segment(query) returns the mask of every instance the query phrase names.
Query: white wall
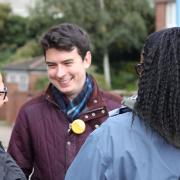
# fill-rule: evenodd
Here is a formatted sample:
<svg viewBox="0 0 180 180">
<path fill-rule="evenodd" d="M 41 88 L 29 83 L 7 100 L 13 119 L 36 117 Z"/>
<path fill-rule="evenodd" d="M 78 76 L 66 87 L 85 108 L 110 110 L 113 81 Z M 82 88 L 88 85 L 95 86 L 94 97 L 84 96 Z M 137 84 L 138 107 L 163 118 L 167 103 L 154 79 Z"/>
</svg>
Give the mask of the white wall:
<svg viewBox="0 0 180 180">
<path fill-rule="evenodd" d="M 166 7 L 166 25 L 167 29 L 169 27 L 175 27 L 176 25 L 176 2 L 175 1 L 173 2 L 169 2 Z"/>
</svg>

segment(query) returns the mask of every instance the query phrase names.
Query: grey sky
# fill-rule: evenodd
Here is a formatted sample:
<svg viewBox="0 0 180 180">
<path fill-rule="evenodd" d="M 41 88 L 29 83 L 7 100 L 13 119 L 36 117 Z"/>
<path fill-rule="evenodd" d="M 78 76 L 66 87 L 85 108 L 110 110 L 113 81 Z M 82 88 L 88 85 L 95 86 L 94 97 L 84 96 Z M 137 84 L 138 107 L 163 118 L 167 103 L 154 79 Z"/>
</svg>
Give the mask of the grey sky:
<svg viewBox="0 0 180 180">
<path fill-rule="evenodd" d="M 0 3 L 10 3 L 13 11 L 15 14 L 20 14 L 18 15 L 27 16 L 28 14 L 27 6 L 28 8 L 28 6 L 32 6 L 34 1 L 36 0 L 0 0 Z"/>
</svg>

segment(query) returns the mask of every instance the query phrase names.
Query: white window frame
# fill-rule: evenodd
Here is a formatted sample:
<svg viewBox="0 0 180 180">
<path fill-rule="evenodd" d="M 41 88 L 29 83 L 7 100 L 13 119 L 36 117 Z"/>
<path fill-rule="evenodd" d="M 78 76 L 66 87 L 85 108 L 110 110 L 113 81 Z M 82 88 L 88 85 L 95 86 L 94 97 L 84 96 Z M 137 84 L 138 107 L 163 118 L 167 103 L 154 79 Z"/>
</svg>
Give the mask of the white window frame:
<svg viewBox="0 0 180 180">
<path fill-rule="evenodd" d="M 166 20 L 166 28 L 175 27 L 176 25 L 176 2 L 174 1 L 170 2 L 168 2 L 166 6 L 166 18 L 165 16 Z"/>
</svg>

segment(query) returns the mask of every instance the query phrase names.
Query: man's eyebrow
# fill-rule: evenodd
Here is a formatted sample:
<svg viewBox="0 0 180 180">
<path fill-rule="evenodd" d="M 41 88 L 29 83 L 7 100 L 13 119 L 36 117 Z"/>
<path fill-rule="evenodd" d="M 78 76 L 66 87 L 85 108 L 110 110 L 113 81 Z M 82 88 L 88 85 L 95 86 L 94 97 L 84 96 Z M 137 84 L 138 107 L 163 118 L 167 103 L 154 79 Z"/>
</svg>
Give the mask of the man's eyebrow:
<svg viewBox="0 0 180 180">
<path fill-rule="evenodd" d="M 54 63 L 56 62 L 46 61 L 44 62 L 49 63 Z"/>
<path fill-rule="evenodd" d="M 45 61 L 46 65 L 55 65 L 57 63 L 46 61 L 46 63 Z"/>
<path fill-rule="evenodd" d="M 66 59 L 62 61 L 62 63 L 67 62 L 71 62 L 75 60 L 73 59 Z"/>
<path fill-rule="evenodd" d="M 73 59 L 66 59 L 60 62 L 61 63 L 73 62 L 75 60 Z M 49 60 L 48 62 L 46 59 L 45 63 L 48 64 L 58 64 L 58 62 L 52 62 Z"/>
</svg>

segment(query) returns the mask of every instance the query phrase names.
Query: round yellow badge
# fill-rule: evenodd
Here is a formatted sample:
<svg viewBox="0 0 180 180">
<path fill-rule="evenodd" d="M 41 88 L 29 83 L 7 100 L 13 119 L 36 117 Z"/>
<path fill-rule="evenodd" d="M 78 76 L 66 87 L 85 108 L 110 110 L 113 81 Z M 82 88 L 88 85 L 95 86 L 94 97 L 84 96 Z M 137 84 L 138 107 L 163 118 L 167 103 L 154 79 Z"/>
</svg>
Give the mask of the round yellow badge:
<svg viewBox="0 0 180 180">
<path fill-rule="evenodd" d="M 71 127 L 72 131 L 76 134 L 82 134 L 85 130 L 86 127 L 84 121 L 80 119 L 77 119 L 73 121 L 71 125 Z"/>
</svg>

